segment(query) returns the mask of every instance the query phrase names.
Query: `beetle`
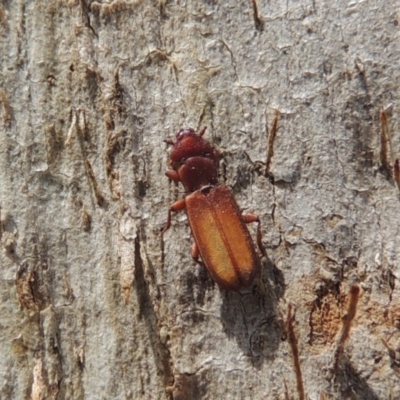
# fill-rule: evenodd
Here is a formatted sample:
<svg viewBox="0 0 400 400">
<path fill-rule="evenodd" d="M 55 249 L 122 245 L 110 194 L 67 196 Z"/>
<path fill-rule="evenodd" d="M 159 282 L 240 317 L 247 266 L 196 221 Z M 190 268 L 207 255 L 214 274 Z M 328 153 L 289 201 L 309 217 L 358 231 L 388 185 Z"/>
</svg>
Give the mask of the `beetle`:
<svg viewBox="0 0 400 400">
<path fill-rule="evenodd" d="M 187 213 L 188 220 L 194 239 L 191 253 L 194 260 L 204 265 L 220 287 L 226 290 L 237 291 L 251 284 L 260 269 L 260 261 L 246 224 L 257 221 L 257 242 L 263 256 L 266 255 L 261 242 L 261 230 L 259 217 L 252 214 L 242 214 L 233 196 L 227 186 L 218 182 L 217 175 L 219 152 L 203 137 L 206 127 L 197 134 L 193 128 L 180 129 L 176 135 L 176 141 L 164 140 L 171 147 L 169 168 L 165 174 L 171 180 L 182 183 L 186 191 L 186 196 L 172 204 L 169 210 L 167 222 L 162 234 L 171 227 L 172 213 L 183 210 Z"/>
</svg>

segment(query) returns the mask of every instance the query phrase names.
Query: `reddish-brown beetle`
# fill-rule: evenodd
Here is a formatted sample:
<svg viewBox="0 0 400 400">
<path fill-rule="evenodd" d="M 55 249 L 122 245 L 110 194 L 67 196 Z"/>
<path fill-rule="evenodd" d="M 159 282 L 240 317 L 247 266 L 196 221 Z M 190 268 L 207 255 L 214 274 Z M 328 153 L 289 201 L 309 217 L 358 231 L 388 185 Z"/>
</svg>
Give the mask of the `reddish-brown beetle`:
<svg viewBox="0 0 400 400">
<path fill-rule="evenodd" d="M 195 241 L 192 248 L 192 256 L 197 262 L 200 255 L 202 261 L 217 283 L 224 289 L 236 291 L 251 284 L 260 268 L 260 262 L 255 250 L 251 237 L 245 223 L 258 222 L 257 241 L 262 254 L 265 255 L 261 242 L 260 222 L 258 216 L 250 214 L 242 215 L 229 189 L 223 184 L 219 184 L 217 180 L 217 174 L 218 152 L 211 144 L 202 138 L 206 128 L 197 134 L 192 128 L 180 130 L 176 135 L 176 142 L 166 139 L 166 143 L 173 146 L 170 156 L 170 165 L 172 169 L 165 172 L 168 178 L 182 183 L 187 193 L 186 197 L 177 201 L 170 207 L 166 226 L 163 233 L 171 226 L 171 213 L 185 209 Z"/>
</svg>

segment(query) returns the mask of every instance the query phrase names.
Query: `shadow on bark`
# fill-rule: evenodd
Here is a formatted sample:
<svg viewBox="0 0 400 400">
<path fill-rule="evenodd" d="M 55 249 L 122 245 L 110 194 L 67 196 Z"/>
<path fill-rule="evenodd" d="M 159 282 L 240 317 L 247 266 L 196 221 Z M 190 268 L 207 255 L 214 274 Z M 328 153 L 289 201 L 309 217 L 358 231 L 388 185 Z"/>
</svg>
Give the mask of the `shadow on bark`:
<svg viewBox="0 0 400 400">
<path fill-rule="evenodd" d="M 357 372 L 349 360 L 344 358 L 338 371 L 335 379 L 336 389 L 340 394 L 342 399 L 356 400 L 360 399 L 367 400 L 379 400 L 379 396 L 374 392 L 368 384 L 366 379 L 360 376 L 359 372 Z"/>
<path fill-rule="evenodd" d="M 265 360 L 272 360 L 280 345 L 286 336 L 281 319 L 278 314 L 277 307 L 279 300 L 284 294 L 284 280 L 283 275 L 280 270 L 268 259 L 263 262 L 261 279 L 259 283 L 254 285 L 249 291 L 244 291 L 236 293 L 232 292 L 225 292 L 221 309 L 221 318 L 224 324 L 227 335 L 234 338 L 245 355 L 248 356 L 252 363 L 256 368 L 260 368 Z"/>
</svg>

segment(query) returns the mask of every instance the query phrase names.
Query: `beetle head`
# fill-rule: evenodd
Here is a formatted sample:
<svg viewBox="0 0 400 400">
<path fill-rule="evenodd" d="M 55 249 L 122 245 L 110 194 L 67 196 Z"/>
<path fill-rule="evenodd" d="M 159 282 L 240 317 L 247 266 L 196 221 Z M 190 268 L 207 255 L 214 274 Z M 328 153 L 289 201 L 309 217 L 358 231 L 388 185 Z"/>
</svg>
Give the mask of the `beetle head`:
<svg viewBox="0 0 400 400">
<path fill-rule="evenodd" d="M 176 138 L 179 140 L 181 137 L 189 135 L 193 135 L 198 136 L 195 131 L 193 128 L 181 128 L 176 134 Z M 203 134 L 199 135 L 199 136 L 203 136 L 201 135 Z"/>
<path fill-rule="evenodd" d="M 176 135 L 176 142 L 174 143 L 166 142 L 173 145 L 172 150 L 170 154 L 171 164 L 184 164 L 188 158 L 199 156 L 211 159 L 216 162 L 218 158 L 218 152 L 209 142 L 202 138 L 206 128 L 204 128 L 198 135 L 193 128 L 185 128 L 178 131 Z"/>
</svg>

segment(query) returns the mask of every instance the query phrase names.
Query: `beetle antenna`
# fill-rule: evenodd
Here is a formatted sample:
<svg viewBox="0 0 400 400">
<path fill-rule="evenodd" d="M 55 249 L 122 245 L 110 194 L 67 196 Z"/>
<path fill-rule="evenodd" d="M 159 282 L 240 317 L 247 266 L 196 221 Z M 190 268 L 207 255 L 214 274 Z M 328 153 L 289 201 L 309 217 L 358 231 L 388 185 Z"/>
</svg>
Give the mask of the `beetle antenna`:
<svg viewBox="0 0 400 400">
<path fill-rule="evenodd" d="M 198 134 L 199 136 L 203 136 L 207 128 L 207 126 L 205 126 Z"/>
<path fill-rule="evenodd" d="M 169 139 L 164 139 L 166 140 L 162 140 L 168 145 L 173 145 L 176 143 L 172 141 L 174 140 Z"/>
</svg>

